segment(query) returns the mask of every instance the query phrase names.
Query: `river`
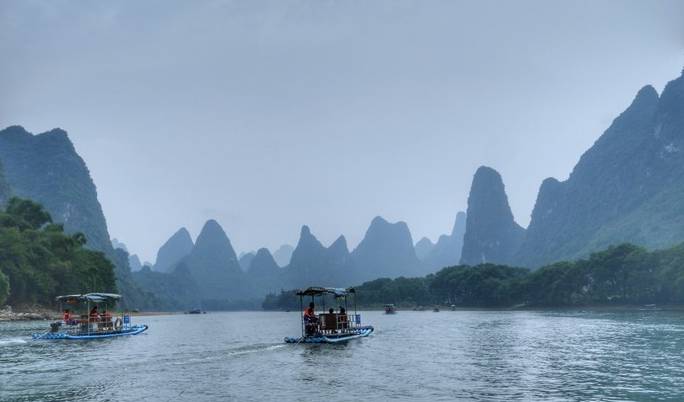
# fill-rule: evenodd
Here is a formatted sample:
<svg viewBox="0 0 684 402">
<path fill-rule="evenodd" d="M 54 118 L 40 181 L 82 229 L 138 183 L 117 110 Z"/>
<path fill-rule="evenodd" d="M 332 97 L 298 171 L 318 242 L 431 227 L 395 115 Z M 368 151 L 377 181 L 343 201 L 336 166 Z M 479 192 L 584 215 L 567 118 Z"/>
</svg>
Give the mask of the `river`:
<svg viewBox="0 0 684 402">
<path fill-rule="evenodd" d="M 483 401 L 540 400 L 576 401 L 593 400 L 684 400 L 684 312 L 643 310 L 617 311 L 485 311 L 399 312 L 395 316 L 376 312 L 362 312 L 363 321 L 376 327 L 374 335 L 339 345 L 285 345 L 282 337 L 299 335 L 298 312 L 225 312 L 202 315 L 170 315 L 135 317 L 136 322 L 149 324 L 149 331 L 137 336 L 91 341 L 32 341 L 29 334 L 46 329 L 48 322 L 22 322 L 0 323 L 0 401 L 194 401 L 233 400 L 246 401 L 279 400 L 326 401 L 390 400 L 479 400 Z"/>
</svg>

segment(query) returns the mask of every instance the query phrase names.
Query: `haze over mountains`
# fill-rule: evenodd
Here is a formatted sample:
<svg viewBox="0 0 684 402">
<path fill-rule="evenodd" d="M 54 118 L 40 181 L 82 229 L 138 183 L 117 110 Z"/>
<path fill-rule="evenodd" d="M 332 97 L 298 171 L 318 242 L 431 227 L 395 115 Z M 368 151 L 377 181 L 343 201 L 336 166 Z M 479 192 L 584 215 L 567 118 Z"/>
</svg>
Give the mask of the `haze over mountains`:
<svg viewBox="0 0 684 402">
<path fill-rule="evenodd" d="M 492 168 L 482 166 L 475 172 L 469 197 L 467 213 L 457 212 L 452 232 L 441 236 L 435 243 L 423 238 L 415 244 L 406 222 L 390 222 L 379 216 L 373 219 L 359 245 L 350 251 L 345 237 L 341 235 L 326 248 L 307 225 L 302 226 L 296 248 L 283 246 L 273 254 L 265 248 L 238 258 L 227 233 L 217 220 L 208 220 L 194 242 L 186 229 L 181 228 L 161 246 L 153 267 L 142 267 L 135 273 L 141 263 L 123 248 L 113 246 L 90 173 L 63 130 L 57 129 L 36 136 L 16 125 L 0 131 L 0 199 L 5 201 L 10 194 L 32 199 L 44 204 L 57 223 L 61 222 L 69 233 L 84 232 L 90 248 L 101 251 L 115 263 L 119 288 L 132 306 L 164 308 L 186 308 L 201 305 L 227 308 L 233 303 L 283 289 L 313 285 L 349 286 L 380 277 L 421 276 L 434 272 L 445 266 L 489 262 L 535 267 L 559 260 L 579 258 L 612 244 L 630 242 L 652 248 L 669 246 L 684 240 L 684 76 L 667 84 L 660 97 L 650 85 L 639 91 L 632 103 L 581 158 L 567 180 L 546 179 L 541 185 L 529 227 L 525 229 L 516 223 L 511 212 L 502 176 Z"/>
</svg>

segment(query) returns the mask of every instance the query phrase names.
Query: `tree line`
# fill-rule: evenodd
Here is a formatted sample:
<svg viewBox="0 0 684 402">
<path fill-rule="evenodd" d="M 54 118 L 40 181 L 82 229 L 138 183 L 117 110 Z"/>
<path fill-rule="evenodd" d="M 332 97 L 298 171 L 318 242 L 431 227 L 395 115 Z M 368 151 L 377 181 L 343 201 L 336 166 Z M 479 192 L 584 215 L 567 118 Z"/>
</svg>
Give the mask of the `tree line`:
<svg viewBox="0 0 684 402">
<path fill-rule="evenodd" d="M 387 303 L 403 306 L 452 305 L 464 307 L 552 307 L 606 305 L 678 304 L 684 303 L 684 243 L 668 249 L 652 251 L 630 244 L 623 244 L 592 254 L 586 259 L 558 262 L 533 271 L 523 268 L 492 264 L 472 266 L 461 265 L 445 268 L 434 274 L 418 278 L 382 278 L 364 283 L 356 288 L 359 303 L 366 307 L 377 307 Z M 300 307 L 293 291 L 282 291 L 281 293 L 268 295 L 261 306 L 265 309 L 291 309 Z"/>
<path fill-rule="evenodd" d="M 95 291 L 113 292 L 117 290 L 113 264 L 102 253 L 86 249 L 86 237 L 80 233 L 68 235 L 64 231 L 63 225 L 54 223 L 49 213 L 39 204 L 29 200 L 13 197 L 0 212 L 0 304 L 21 305 L 36 304 L 51 305 L 56 295 Z"/>
</svg>

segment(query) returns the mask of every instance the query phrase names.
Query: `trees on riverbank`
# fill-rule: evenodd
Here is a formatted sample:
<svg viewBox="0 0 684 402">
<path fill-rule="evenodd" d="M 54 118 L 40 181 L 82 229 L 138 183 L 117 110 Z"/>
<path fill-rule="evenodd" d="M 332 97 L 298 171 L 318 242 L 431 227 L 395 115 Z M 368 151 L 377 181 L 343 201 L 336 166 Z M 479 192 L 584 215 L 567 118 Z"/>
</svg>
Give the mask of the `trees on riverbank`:
<svg viewBox="0 0 684 402">
<path fill-rule="evenodd" d="M 434 274 L 419 278 L 383 278 L 368 282 L 357 287 L 360 303 L 366 306 L 381 305 L 385 303 L 408 305 L 446 304 L 467 307 L 510 307 L 514 306 L 547 307 L 597 305 L 661 304 L 684 304 L 684 244 L 665 250 L 648 251 L 644 248 L 628 244 L 621 244 L 593 254 L 587 259 L 558 262 L 533 271 L 522 268 L 491 264 L 472 266 L 463 265 L 445 268 Z M 269 295 L 262 306 L 267 309 L 281 308 L 291 305 L 292 292 L 284 292 L 279 295 Z"/>
<path fill-rule="evenodd" d="M 9 200 L 5 209 L 0 212 L 0 306 L 5 302 L 11 305 L 32 304 L 50 305 L 58 294 L 78 293 L 97 290 L 109 292 L 116 291 L 114 268 L 110 261 L 100 252 L 96 252 L 85 248 L 86 238 L 80 233 L 69 235 L 65 233 L 62 225 L 53 223 L 49 213 L 39 204 L 15 197 Z"/>
</svg>

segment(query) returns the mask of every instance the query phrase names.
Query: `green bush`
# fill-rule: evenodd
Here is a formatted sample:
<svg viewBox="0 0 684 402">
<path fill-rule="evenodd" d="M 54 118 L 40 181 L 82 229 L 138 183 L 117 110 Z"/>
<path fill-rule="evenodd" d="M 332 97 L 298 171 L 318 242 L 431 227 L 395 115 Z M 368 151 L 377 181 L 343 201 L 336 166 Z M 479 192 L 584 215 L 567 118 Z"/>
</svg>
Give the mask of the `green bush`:
<svg viewBox="0 0 684 402">
<path fill-rule="evenodd" d="M 62 294 L 96 291 L 113 292 L 116 288 L 113 265 L 103 254 L 84 248 L 86 238 L 80 233 L 71 235 L 65 234 L 62 225 L 53 224 L 50 216 L 41 205 L 28 200 L 11 198 L 4 211 L 0 212 L 0 272 L 8 283 L 9 291 L 2 292 L 3 287 L 0 279 L 0 299 L 12 305 L 37 303 L 42 304 L 51 304 L 55 296 Z"/>
</svg>

